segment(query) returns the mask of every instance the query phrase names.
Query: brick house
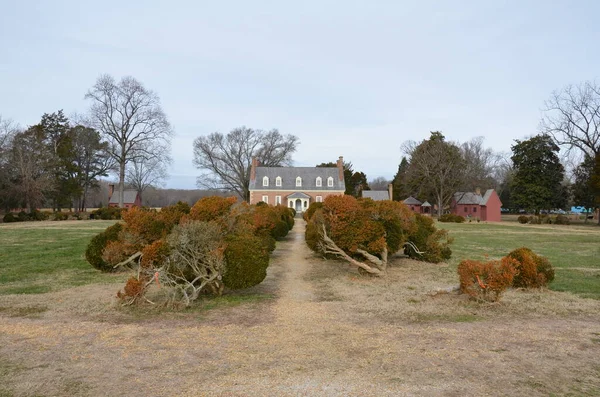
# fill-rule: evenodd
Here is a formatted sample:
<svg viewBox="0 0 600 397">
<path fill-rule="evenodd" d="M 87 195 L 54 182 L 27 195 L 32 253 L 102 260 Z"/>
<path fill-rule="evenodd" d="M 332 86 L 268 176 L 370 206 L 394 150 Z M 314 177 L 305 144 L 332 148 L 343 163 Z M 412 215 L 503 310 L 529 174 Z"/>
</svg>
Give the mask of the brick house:
<svg viewBox="0 0 600 397">
<path fill-rule="evenodd" d="M 271 205 L 283 205 L 295 209 L 298 213 L 306 210 L 312 202 L 321 202 L 327 197 L 333 195 L 344 195 L 345 189 L 343 162 L 343 157 L 339 157 L 336 167 L 262 167 L 255 158 L 253 158 L 250 173 L 250 182 L 249 186 L 250 198 L 250 204 L 255 204 L 261 201 Z"/>
<path fill-rule="evenodd" d="M 451 205 L 451 211 L 453 214 L 460 215 L 464 217 L 471 217 L 480 219 L 481 221 L 500 222 L 501 220 L 501 208 L 502 204 L 497 193 L 496 193 L 494 189 L 488 189 L 483 196 L 480 193 L 479 189 L 474 192 L 455 192 Z"/>
<path fill-rule="evenodd" d="M 394 185 L 390 184 L 388 186 L 388 190 L 363 190 L 361 196 L 362 194 L 362 198 L 369 198 L 375 201 L 385 201 L 392 200 L 393 194 L 393 186 Z"/>
<path fill-rule="evenodd" d="M 142 200 L 140 194 L 137 190 L 131 189 L 124 189 L 124 197 L 123 208 L 130 208 L 134 206 L 141 207 L 142 205 Z M 118 193 L 114 194 L 115 186 L 111 184 L 109 187 L 109 207 L 119 207 L 119 197 Z"/>
<path fill-rule="evenodd" d="M 413 212 L 420 213 L 422 212 L 422 205 L 423 203 L 419 200 L 411 196 L 404 200 L 403 199 L 403 203 L 409 207 Z"/>
</svg>

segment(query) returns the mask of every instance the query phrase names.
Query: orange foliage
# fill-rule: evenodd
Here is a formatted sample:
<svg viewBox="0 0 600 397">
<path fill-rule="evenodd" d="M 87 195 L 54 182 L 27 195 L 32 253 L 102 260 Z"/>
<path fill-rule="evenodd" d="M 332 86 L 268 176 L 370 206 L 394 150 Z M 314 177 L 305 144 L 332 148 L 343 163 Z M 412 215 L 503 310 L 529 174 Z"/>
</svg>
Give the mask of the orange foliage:
<svg viewBox="0 0 600 397">
<path fill-rule="evenodd" d="M 123 292 L 119 291 L 117 293 L 117 297 L 121 299 L 133 298 L 137 298 L 141 297 L 145 293 L 147 280 L 143 279 L 138 279 L 134 277 L 130 277 L 127 281 L 125 286 Z"/>
<path fill-rule="evenodd" d="M 202 198 L 194 204 L 190 211 L 189 219 L 208 222 L 209 221 L 216 221 L 228 215 L 233 205 L 237 203 L 237 197 L 227 197 L 211 196 Z"/>
<path fill-rule="evenodd" d="M 168 245 L 162 240 L 157 240 L 152 243 L 145 246 L 142 250 L 142 257 L 139 265 L 143 268 L 148 269 L 159 267 L 164 259 L 168 254 Z"/>
<path fill-rule="evenodd" d="M 514 286 L 520 288 L 539 288 L 546 285 L 554 279 L 554 270 L 547 259 L 534 253 L 530 248 L 522 247 L 510 252 L 507 256 L 507 258 L 512 258 L 516 263 L 517 273 L 514 280 Z"/>
<path fill-rule="evenodd" d="M 512 284 L 514 276 L 516 273 L 515 267 L 516 261 L 510 258 L 505 257 L 498 261 L 483 262 L 471 260 L 462 260 L 458 266 L 458 270 L 460 281 L 460 288 L 462 292 L 476 298 L 494 301 L 497 301 L 502 293 Z"/>
<path fill-rule="evenodd" d="M 136 248 L 127 243 L 119 240 L 108 242 L 106 246 L 102 252 L 102 259 L 107 263 L 111 265 L 115 265 L 127 259 L 131 255 L 136 252 Z"/>
</svg>

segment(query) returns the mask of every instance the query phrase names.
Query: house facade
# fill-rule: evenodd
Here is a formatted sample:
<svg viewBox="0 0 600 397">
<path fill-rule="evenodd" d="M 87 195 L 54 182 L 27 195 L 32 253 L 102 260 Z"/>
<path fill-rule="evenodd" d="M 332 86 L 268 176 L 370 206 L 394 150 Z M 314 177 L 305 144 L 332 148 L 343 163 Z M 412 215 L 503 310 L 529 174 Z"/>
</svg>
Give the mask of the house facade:
<svg viewBox="0 0 600 397">
<path fill-rule="evenodd" d="M 501 222 L 501 208 L 502 204 L 497 193 L 496 193 L 494 189 L 488 189 L 482 197 L 479 190 L 475 192 L 455 192 L 451 205 L 451 213 L 468 218 L 472 217 L 480 219 L 482 221 L 497 222 Z"/>
<path fill-rule="evenodd" d="M 298 212 L 306 211 L 312 202 L 322 202 L 327 197 L 333 195 L 344 195 L 345 189 L 343 163 L 343 157 L 339 157 L 336 167 L 262 167 L 255 158 L 253 158 L 250 173 L 250 182 L 249 186 L 250 198 L 250 204 L 255 204 L 262 201 L 270 205 L 284 205 L 294 209 Z"/>
<path fill-rule="evenodd" d="M 140 207 L 142 206 L 142 200 L 140 195 L 137 190 L 131 189 L 124 189 L 124 195 L 123 208 L 130 208 L 135 206 Z M 114 189 L 115 186 L 111 184 L 109 187 L 109 207 L 119 207 L 119 198 L 118 191 L 116 195 Z"/>
</svg>

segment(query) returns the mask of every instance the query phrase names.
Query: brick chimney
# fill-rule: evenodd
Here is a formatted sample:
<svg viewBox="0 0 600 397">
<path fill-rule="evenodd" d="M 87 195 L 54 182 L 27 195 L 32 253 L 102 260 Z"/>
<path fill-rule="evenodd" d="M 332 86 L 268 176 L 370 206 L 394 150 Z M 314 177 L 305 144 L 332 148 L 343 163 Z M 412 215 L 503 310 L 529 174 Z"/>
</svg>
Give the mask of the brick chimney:
<svg viewBox="0 0 600 397">
<path fill-rule="evenodd" d="M 114 184 L 110 184 L 108 185 L 109 189 L 108 197 L 109 203 L 114 192 L 114 188 L 115 186 Z"/>
<path fill-rule="evenodd" d="M 344 171 L 343 156 L 340 156 L 338 160 L 337 161 L 337 165 L 339 177 L 339 180 L 342 181 L 344 180 Z"/>
<path fill-rule="evenodd" d="M 250 180 L 252 181 L 256 179 L 256 167 L 260 166 L 259 165 L 259 163 L 256 157 L 252 157 L 252 160 L 250 174 Z"/>
<path fill-rule="evenodd" d="M 477 195 L 481 195 L 481 190 L 478 186 L 475 190 L 475 192 Z"/>
<path fill-rule="evenodd" d="M 393 184 L 389 183 L 391 184 L 388 184 L 388 188 L 389 200 L 393 201 Z"/>
</svg>

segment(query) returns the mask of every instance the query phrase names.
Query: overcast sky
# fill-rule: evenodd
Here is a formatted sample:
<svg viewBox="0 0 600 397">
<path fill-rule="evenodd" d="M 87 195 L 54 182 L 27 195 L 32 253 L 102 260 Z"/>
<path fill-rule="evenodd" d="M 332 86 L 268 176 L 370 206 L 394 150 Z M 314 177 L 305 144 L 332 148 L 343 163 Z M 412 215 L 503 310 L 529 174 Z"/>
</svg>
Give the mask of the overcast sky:
<svg viewBox="0 0 600 397">
<path fill-rule="evenodd" d="M 217 131 L 225 133 L 240 125 L 267 130 L 273 128 L 299 137 L 301 143 L 294 157 L 296 166 L 311 166 L 343 157 L 371 179 L 380 176 L 391 178 L 396 171 L 402 155 L 400 147 L 405 140 L 425 140 L 431 130 L 441 130 L 448 139 L 463 142 L 482 135 L 488 147 L 507 152 L 514 140 L 537 134 L 542 107 L 551 92 L 566 85 L 599 78 L 599 1 L 283 1 L 21 1 L 0 0 L 0 114 L 25 126 L 39 122 L 42 114 L 64 109 L 66 114 L 86 112 L 89 107 L 83 96 L 101 74 L 108 73 L 118 79 L 129 74 L 157 93 L 176 134 L 172 144 L 174 162 L 167 188 L 194 188 L 197 171 L 192 164 L 192 143 L 195 137 Z"/>
</svg>

